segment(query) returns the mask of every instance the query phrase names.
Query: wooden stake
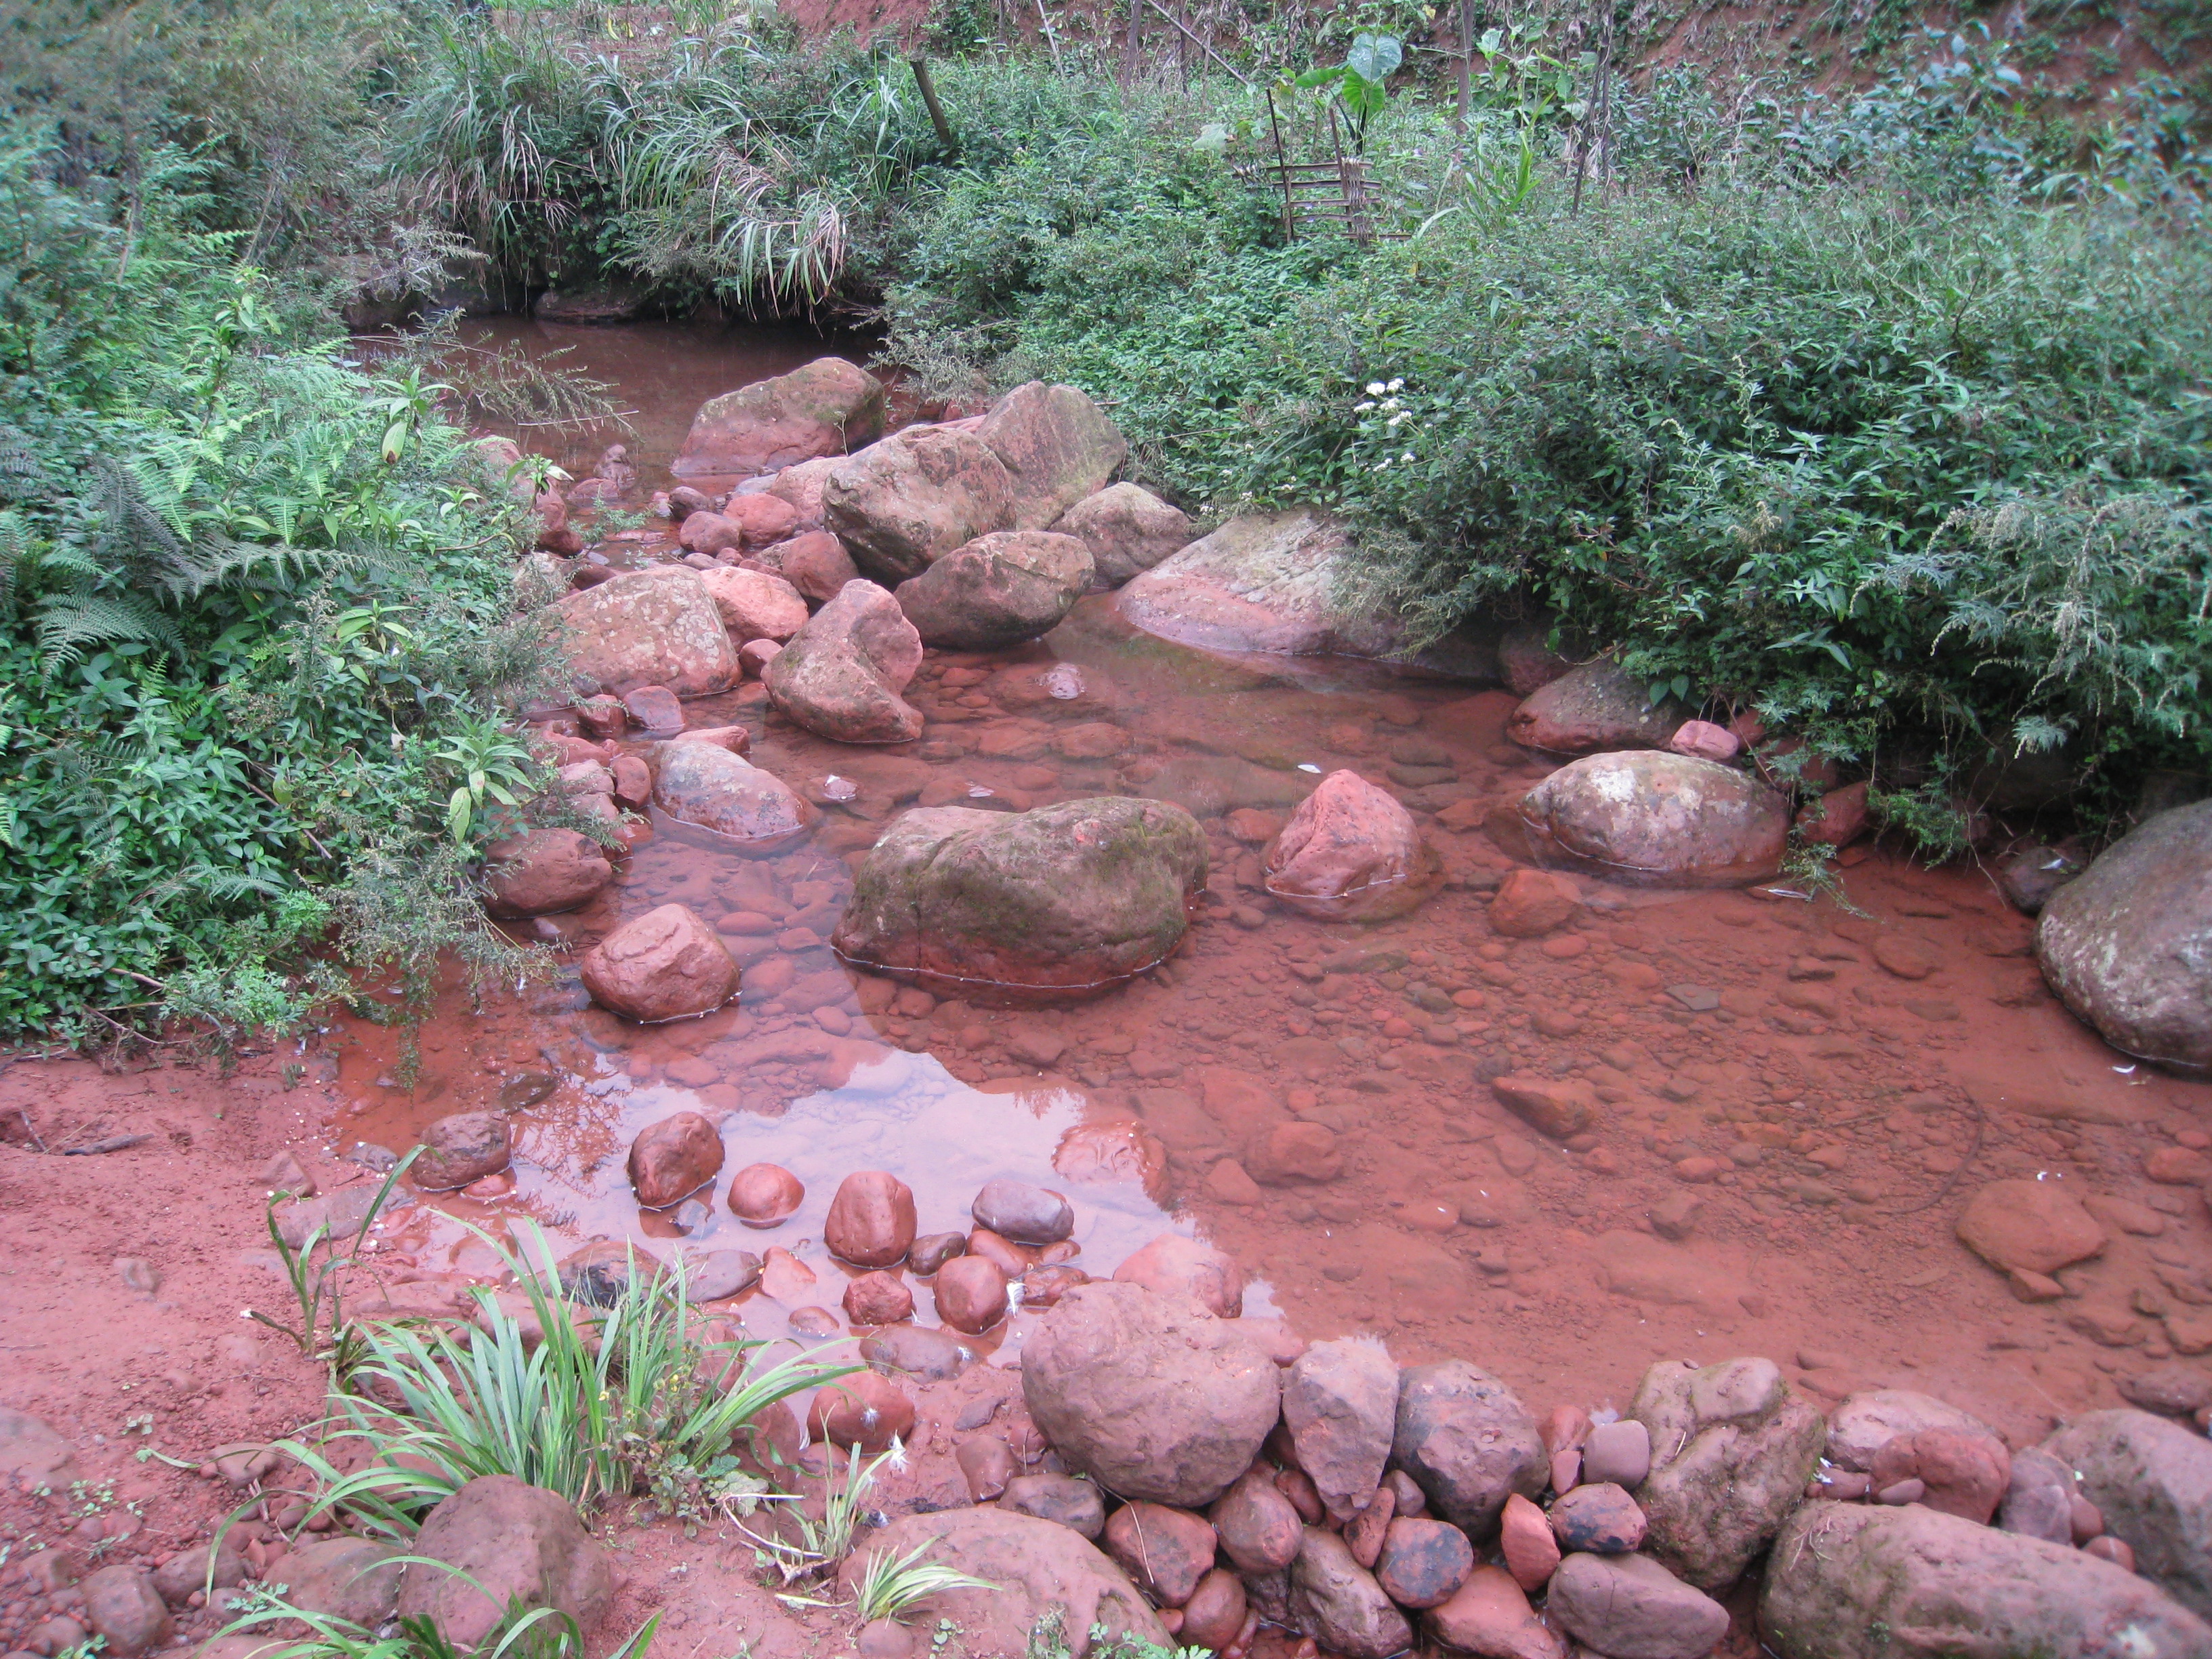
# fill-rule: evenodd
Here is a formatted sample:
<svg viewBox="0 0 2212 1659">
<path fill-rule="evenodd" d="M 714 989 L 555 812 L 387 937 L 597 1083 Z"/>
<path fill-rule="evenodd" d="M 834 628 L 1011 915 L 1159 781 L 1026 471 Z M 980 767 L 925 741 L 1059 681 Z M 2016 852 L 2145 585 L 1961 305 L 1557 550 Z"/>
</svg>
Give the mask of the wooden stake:
<svg viewBox="0 0 2212 1659">
<path fill-rule="evenodd" d="M 948 152 L 957 150 L 957 140 L 940 103 L 927 58 L 918 55 L 908 61 L 938 139 Z"/>
</svg>

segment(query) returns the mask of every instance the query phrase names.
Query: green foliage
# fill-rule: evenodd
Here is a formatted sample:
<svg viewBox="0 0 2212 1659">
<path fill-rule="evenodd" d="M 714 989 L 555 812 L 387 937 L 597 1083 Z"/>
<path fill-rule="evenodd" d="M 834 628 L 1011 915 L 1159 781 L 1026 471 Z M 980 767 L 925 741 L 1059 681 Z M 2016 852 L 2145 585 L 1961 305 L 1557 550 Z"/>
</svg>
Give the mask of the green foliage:
<svg viewBox="0 0 2212 1659">
<path fill-rule="evenodd" d="M 357 1361 L 360 1337 L 343 1316 L 343 1292 L 346 1275 L 359 1262 L 356 1255 L 339 1254 L 326 1222 L 318 1222 L 295 1248 L 285 1237 L 277 1216 L 278 1206 L 299 1195 L 283 1190 L 270 1194 L 264 1212 L 267 1231 L 294 1297 L 298 1322 L 289 1323 L 260 1310 L 246 1310 L 252 1319 L 292 1339 L 301 1354 L 329 1363 L 343 1385 Z M 396 1184 L 422 1149 L 415 1147 L 388 1171 L 361 1219 L 356 1236 L 367 1241 Z"/>
<path fill-rule="evenodd" d="M 449 845 L 454 752 L 545 673 L 551 654 L 540 624 L 511 617 L 507 568 L 517 544 L 511 516 L 441 412 L 441 387 L 410 368 L 380 379 L 344 363 L 327 335 L 302 331 L 283 287 L 230 258 L 236 235 L 205 228 L 207 165 L 162 149 L 147 154 L 128 193 L 60 185 L 63 153 L 17 131 L 0 154 L 0 832 L 12 854 L 0 872 L 0 1033 L 56 1026 L 88 1039 L 122 1036 L 179 1016 L 226 1042 L 248 1028 L 283 1026 L 335 985 L 339 967 L 426 975 L 440 951 L 515 966 L 471 900 L 476 843 Z M 497 781 L 514 794 L 520 763 L 507 755 Z M 336 927 L 337 957 L 307 955 Z"/>
<path fill-rule="evenodd" d="M 722 1462 L 759 1412 L 783 1399 L 858 1369 L 800 1358 L 757 1364 L 759 1342 L 703 1340 L 678 1271 L 659 1276 L 633 1270 L 611 1306 L 599 1310 L 570 1300 L 548 1274 L 507 1257 L 530 1303 L 530 1325 L 479 1291 L 477 1330 L 467 1337 L 387 1326 L 364 1329 L 354 1393 L 343 1396 L 320 1440 L 360 1440 L 374 1454 L 366 1468 L 342 1476 L 318 1449 L 289 1442 L 285 1449 L 327 1482 L 317 1502 L 324 1509 L 349 1508 L 369 1527 L 398 1537 L 410 1534 L 420 1514 L 473 1478 L 506 1473 L 585 1506 L 623 1497 L 641 1485 L 672 1511 L 695 1519 L 708 1504 L 742 1507 L 752 1494 Z"/>
<path fill-rule="evenodd" d="M 996 1590 L 999 1587 L 943 1565 L 921 1560 L 931 1546 L 926 1541 L 896 1559 L 887 1552 L 878 1552 L 868 1557 L 855 1584 L 853 1606 L 855 1620 L 863 1625 L 882 1620 L 902 1620 L 923 1601 L 939 1594 L 961 1589 Z"/>
<path fill-rule="evenodd" d="M 1378 178 L 1397 183 L 1412 240 L 1364 252 L 1322 239 L 1285 246 L 1267 220 L 1238 213 L 1233 175 L 1131 125 L 1085 136 L 1073 161 L 955 180 L 925 221 L 896 311 L 893 354 L 1000 381 L 1036 374 L 1079 383 L 1112 407 L 1154 485 L 1212 511 L 1319 502 L 1354 519 L 1372 561 L 1363 579 L 1434 631 L 1471 614 L 1549 609 L 1650 681 L 1764 714 L 1845 758 L 1948 750 L 1969 763 L 1993 743 L 2069 739 L 2094 769 L 2202 762 L 2208 743 L 2212 466 L 2212 255 L 2195 235 L 2185 139 L 2141 127 L 2094 174 L 2055 173 L 2003 113 L 2002 65 L 1962 45 L 1943 70 L 1844 102 L 1723 117 L 1689 87 L 1662 78 L 1626 112 L 1620 189 L 1575 216 L 1548 162 L 1523 191 L 1503 173 L 1499 217 L 1463 210 L 1467 161 L 1520 133 L 1555 158 L 1558 113 L 1541 62 L 1527 68 L 1541 112 L 1524 119 L 1519 92 L 1484 118 L 1443 177 L 1431 158 L 1455 150 L 1435 112 L 1394 103 L 1370 137 Z M 1094 172 L 1114 179 L 1097 204 L 1063 197 L 1062 180 Z"/>
<path fill-rule="evenodd" d="M 297 1607 L 288 1600 L 283 1585 L 251 1590 L 237 1603 L 241 1613 L 218 1633 L 218 1638 L 249 1638 L 270 1659 L 464 1659 L 465 1652 L 483 1659 L 585 1659 L 586 1645 L 574 1617 L 549 1607 L 530 1607 L 516 1597 L 494 1629 L 472 1650 L 459 1650 L 432 1620 L 421 1615 L 393 1620 L 389 1625 L 372 1630 L 333 1614 Z M 658 1627 L 658 1613 L 608 1656 L 608 1659 L 645 1659 Z M 483 1589 L 465 1571 L 425 1556 L 393 1557 L 403 1568 L 460 1577 Z M 272 1624 L 289 1632 L 304 1627 L 304 1635 L 270 1635 L 265 1629 Z"/>
</svg>

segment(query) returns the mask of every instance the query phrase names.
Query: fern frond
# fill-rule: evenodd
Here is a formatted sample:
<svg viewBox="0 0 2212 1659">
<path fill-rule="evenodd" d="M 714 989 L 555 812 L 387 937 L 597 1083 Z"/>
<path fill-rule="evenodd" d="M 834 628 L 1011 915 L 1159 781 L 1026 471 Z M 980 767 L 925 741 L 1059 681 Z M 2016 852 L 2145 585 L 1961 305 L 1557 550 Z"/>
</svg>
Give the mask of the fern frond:
<svg viewBox="0 0 2212 1659">
<path fill-rule="evenodd" d="M 72 593 L 49 595 L 39 606 L 37 632 L 44 664 L 50 668 L 79 662 L 89 647 L 125 641 L 145 641 L 173 652 L 182 652 L 185 641 L 174 622 L 148 600 L 135 594 L 111 595 Z"/>
</svg>

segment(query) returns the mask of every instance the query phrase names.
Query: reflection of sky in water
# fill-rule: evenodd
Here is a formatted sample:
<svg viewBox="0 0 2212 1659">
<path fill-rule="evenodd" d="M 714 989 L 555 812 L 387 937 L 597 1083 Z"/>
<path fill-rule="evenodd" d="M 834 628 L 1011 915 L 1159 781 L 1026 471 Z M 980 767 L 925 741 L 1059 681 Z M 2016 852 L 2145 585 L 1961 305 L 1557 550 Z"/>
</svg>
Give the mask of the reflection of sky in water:
<svg viewBox="0 0 2212 1659">
<path fill-rule="evenodd" d="M 517 1117 L 520 1207 L 559 1231 L 554 1246 L 562 1255 L 588 1238 L 629 1239 L 665 1260 L 678 1244 L 701 1250 L 791 1250 L 818 1275 L 812 1304 L 836 1310 L 848 1274 L 821 1246 L 822 1230 L 839 1182 L 859 1169 L 887 1170 L 914 1189 L 919 1233 L 970 1231 L 973 1197 L 988 1181 L 1003 1176 L 1066 1192 L 1076 1212 L 1077 1267 L 1102 1278 L 1163 1231 L 1195 1231 L 1189 1219 L 1164 1214 L 1136 1181 L 1073 1182 L 1054 1171 L 1054 1155 L 1066 1133 L 1085 1121 L 1084 1097 L 1066 1088 L 984 1091 L 960 1082 L 932 1055 L 890 1049 L 882 1060 L 856 1067 L 848 1084 L 795 1098 L 781 1118 L 733 1112 L 722 1125 L 726 1163 L 712 1193 L 712 1220 L 703 1231 L 677 1240 L 659 1224 L 642 1222 L 625 1173 L 627 1147 L 640 1130 L 680 1111 L 702 1109 L 696 1092 L 674 1085 L 635 1085 L 620 1074 L 589 1081 L 583 1109 L 563 1110 L 559 1121 Z M 781 1227 L 763 1231 L 745 1227 L 726 1207 L 730 1177 L 753 1163 L 776 1164 L 796 1173 L 807 1189 L 802 1209 Z M 783 1333 L 781 1310 L 757 1292 L 738 1304 L 748 1327 L 762 1335 Z M 1275 1316 L 1270 1289 L 1256 1282 L 1246 1291 L 1247 1315 Z M 920 1323 L 935 1322 L 925 1284 L 911 1280 Z M 1016 1349 L 1027 1318 L 1018 1321 L 1004 1352 Z"/>
</svg>

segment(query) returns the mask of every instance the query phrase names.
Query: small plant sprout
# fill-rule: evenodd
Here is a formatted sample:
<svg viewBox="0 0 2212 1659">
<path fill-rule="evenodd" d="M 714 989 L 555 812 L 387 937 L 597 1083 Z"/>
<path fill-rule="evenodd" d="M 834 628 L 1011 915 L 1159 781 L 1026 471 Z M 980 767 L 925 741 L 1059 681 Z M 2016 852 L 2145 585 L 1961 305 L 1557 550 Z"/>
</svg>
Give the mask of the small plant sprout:
<svg viewBox="0 0 2212 1659">
<path fill-rule="evenodd" d="M 901 1623 L 920 1603 L 940 1593 L 963 1589 L 995 1590 L 1000 1587 L 941 1564 L 921 1561 L 929 1547 L 927 1541 L 896 1559 L 885 1551 L 869 1555 L 855 1584 L 853 1604 L 856 1622 L 866 1624 L 886 1620 Z"/>
</svg>

